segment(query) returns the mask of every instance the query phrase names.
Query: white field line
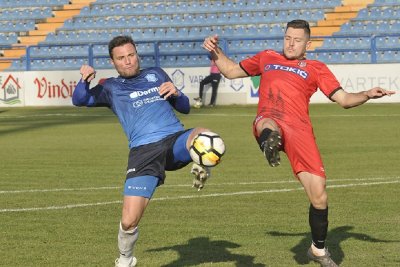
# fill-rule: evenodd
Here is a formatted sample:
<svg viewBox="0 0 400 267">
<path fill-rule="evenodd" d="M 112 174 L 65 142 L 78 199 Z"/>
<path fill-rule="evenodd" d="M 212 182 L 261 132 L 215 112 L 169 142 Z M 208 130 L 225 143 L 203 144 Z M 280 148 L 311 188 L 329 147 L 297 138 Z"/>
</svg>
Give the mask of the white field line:
<svg viewBox="0 0 400 267">
<path fill-rule="evenodd" d="M 31 193 L 56 192 L 81 191 L 86 191 L 107 190 L 111 190 L 122 189 L 122 187 L 112 186 L 107 187 L 95 187 L 73 188 L 64 188 L 42 189 L 37 189 L 15 190 L 6 190 L 0 191 L 0 195 L 3 194 L 8 194 Z M 207 183 L 207 185 L 217 186 L 246 185 L 271 184 L 279 184 L 298 183 L 297 179 L 291 178 L 287 180 L 276 181 L 252 182 L 243 182 L 221 183 Z M 400 176 L 396 177 L 383 177 L 363 178 L 341 179 L 328 180 L 328 184 L 337 182 L 360 181 L 375 181 L 379 180 L 379 181 L 391 179 L 400 179 Z M 188 183 L 184 184 L 166 184 L 162 185 L 162 188 L 175 187 L 188 187 L 191 185 Z"/>
<path fill-rule="evenodd" d="M 34 193 L 51 192 L 55 192 L 74 191 L 87 191 L 104 190 L 115 189 L 119 189 L 122 187 L 88 187 L 86 188 L 73 188 L 45 189 L 40 189 L 14 190 L 10 190 L 0 191 L 0 194 L 9 194 L 28 193 Z"/>
<path fill-rule="evenodd" d="M 304 189 L 301 186 L 296 188 L 274 189 L 254 191 L 244 191 L 225 193 L 220 193 L 200 195 L 192 195 L 172 197 L 167 197 L 153 198 L 152 201 L 178 200 L 187 199 L 203 198 L 212 197 L 230 196 L 239 195 L 245 195 L 262 194 L 269 193 L 290 192 L 302 190 Z M 96 206 L 100 206 L 114 204 L 121 204 L 123 201 L 110 201 L 108 202 L 85 203 L 79 204 L 73 204 L 61 206 L 51 206 L 45 207 L 27 208 L 5 209 L 0 209 L 0 213 L 5 213 L 31 211 L 55 210 L 59 210 L 75 208 Z M 346 184 L 332 185 L 327 186 L 327 188 L 342 188 L 362 186 L 367 186 L 389 184 L 395 184 L 400 183 L 400 180 L 394 180 L 392 181 L 368 182 Z"/>
<path fill-rule="evenodd" d="M 15 119 L 24 118 L 50 117 L 113 117 L 116 115 L 110 114 L 89 114 L 69 113 L 71 114 L 65 113 L 50 113 L 48 114 L 44 114 L 22 115 L 0 115 L 0 119 L 8 119 L 17 118 Z M 400 114 L 393 113 L 395 114 L 340 114 L 315 115 L 311 114 L 311 117 L 319 118 L 320 117 L 324 118 L 325 117 L 399 117 Z M 257 114 L 242 114 L 220 113 L 213 113 L 211 114 L 190 114 L 190 116 L 198 116 L 219 117 L 255 117 Z"/>
</svg>

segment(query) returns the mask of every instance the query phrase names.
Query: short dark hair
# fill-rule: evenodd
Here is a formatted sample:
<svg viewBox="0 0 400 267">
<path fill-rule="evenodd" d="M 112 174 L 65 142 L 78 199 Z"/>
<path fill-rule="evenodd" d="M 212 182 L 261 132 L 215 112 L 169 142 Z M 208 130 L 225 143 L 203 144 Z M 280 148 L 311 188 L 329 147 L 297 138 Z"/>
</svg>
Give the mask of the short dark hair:
<svg viewBox="0 0 400 267">
<path fill-rule="evenodd" d="M 304 29 L 305 32 L 308 36 L 309 37 L 311 36 L 311 32 L 310 27 L 308 22 L 304 20 L 302 20 L 298 19 L 300 20 L 293 20 L 287 23 L 287 24 L 286 28 L 285 33 L 290 26 L 290 28 L 299 29 Z"/>
<path fill-rule="evenodd" d="M 109 55 L 111 59 L 113 58 L 112 54 L 112 50 L 116 47 L 122 46 L 126 44 L 132 44 L 135 48 L 136 50 L 136 45 L 132 38 L 129 36 L 119 36 L 115 37 L 110 41 L 108 45 Z"/>
</svg>

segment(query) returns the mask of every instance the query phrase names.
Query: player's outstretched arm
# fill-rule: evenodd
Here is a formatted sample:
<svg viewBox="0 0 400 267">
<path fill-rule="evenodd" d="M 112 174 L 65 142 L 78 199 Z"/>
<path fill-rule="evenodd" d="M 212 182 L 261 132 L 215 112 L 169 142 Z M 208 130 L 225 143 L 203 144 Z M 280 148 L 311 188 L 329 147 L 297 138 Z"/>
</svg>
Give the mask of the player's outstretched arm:
<svg viewBox="0 0 400 267">
<path fill-rule="evenodd" d="M 230 79 L 246 77 L 248 76 L 240 66 L 240 65 L 236 63 L 227 57 L 219 46 L 219 42 L 218 35 L 213 35 L 215 36 L 210 36 L 205 39 L 203 43 L 203 48 L 210 52 L 212 58 L 221 72 L 226 78 Z"/>
<path fill-rule="evenodd" d="M 390 96 L 396 92 L 394 91 L 388 90 L 378 87 L 374 87 L 374 88 L 364 91 L 356 93 L 349 93 L 343 90 L 339 90 L 330 98 L 344 108 L 350 108 L 358 106 L 363 104 L 369 100 L 372 99 L 377 99 L 386 96 Z"/>
</svg>

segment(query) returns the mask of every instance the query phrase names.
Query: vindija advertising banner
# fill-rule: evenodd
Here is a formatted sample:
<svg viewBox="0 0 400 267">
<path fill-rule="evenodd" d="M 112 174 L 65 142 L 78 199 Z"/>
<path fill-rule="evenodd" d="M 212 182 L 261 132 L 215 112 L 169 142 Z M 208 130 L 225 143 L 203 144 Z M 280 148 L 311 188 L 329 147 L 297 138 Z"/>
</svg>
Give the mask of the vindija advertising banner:
<svg viewBox="0 0 400 267">
<path fill-rule="evenodd" d="M 37 71 L 0 73 L 0 107 L 41 106 L 72 106 L 71 98 L 74 89 L 80 78 L 79 70 L 71 71 Z M 335 75 L 344 89 L 348 92 L 357 92 L 367 90 L 374 87 L 380 87 L 396 91 L 395 95 L 369 101 L 373 103 L 400 103 L 400 79 L 399 74 L 400 64 L 355 64 L 353 65 L 330 65 L 329 67 Z M 217 105 L 238 104 L 257 104 L 260 78 L 257 76 L 230 80 L 223 76 L 219 85 L 217 100 Z M 198 96 L 200 81 L 209 74 L 209 67 L 199 68 L 168 68 L 164 69 L 179 90 L 188 96 L 193 105 L 193 98 Z M 95 86 L 101 79 L 118 76 L 115 70 L 96 70 L 96 77 L 91 83 L 91 87 Z M 311 98 L 311 103 L 332 103 L 326 96 L 318 90 Z M 206 94 L 210 95 L 210 89 L 205 87 Z M 279 71 L 291 71 L 283 69 Z"/>
</svg>

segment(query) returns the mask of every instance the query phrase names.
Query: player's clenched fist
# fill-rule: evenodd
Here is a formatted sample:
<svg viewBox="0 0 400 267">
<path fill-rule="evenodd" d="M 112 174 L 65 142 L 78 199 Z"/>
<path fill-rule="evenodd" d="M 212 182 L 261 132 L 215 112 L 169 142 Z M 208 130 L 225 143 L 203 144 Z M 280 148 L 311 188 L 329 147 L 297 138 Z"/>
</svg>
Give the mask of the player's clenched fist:
<svg viewBox="0 0 400 267">
<path fill-rule="evenodd" d="M 80 73 L 82 76 L 82 80 L 88 82 L 89 82 L 95 78 L 95 76 L 96 72 L 94 68 L 88 65 L 82 65 L 80 69 Z"/>
<path fill-rule="evenodd" d="M 165 99 L 166 99 L 171 96 L 175 96 L 175 97 L 179 95 L 179 93 L 175 86 L 172 82 L 165 82 L 161 84 L 159 88 L 159 92 L 160 96 L 161 96 Z"/>
<path fill-rule="evenodd" d="M 213 35 L 215 36 L 210 36 L 206 38 L 205 39 L 203 43 L 203 48 L 204 48 L 210 52 L 211 52 L 215 51 L 218 46 L 219 40 L 218 35 Z"/>
</svg>

